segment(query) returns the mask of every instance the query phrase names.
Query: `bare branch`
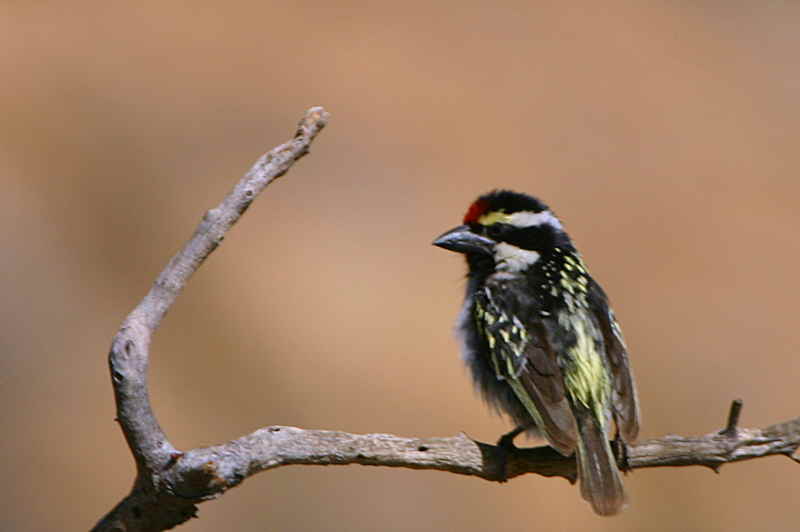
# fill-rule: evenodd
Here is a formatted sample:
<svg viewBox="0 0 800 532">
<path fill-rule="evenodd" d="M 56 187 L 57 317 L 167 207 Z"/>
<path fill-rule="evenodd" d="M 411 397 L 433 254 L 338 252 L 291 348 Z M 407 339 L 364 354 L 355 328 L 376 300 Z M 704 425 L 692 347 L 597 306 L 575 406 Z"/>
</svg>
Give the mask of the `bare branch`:
<svg viewBox="0 0 800 532">
<path fill-rule="evenodd" d="M 500 482 L 526 473 L 562 477 L 574 483 L 576 476 L 574 457 L 564 457 L 549 447 L 510 450 L 472 440 L 463 434 L 444 438 L 407 438 L 384 434 L 358 434 L 277 426 L 267 427 L 222 445 L 181 451 L 174 448 L 160 427 L 149 403 L 146 377 L 151 336 L 185 284 L 259 193 L 271 182 L 285 173 L 292 164 L 308 152 L 309 145 L 326 124 L 329 116 L 321 107 L 308 110 L 293 139 L 262 156 L 219 206 L 207 212 L 191 239 L 164 269 L 145 298 L 132 311 L 113 340 L 109 360 L 119 422 L 137 465 L 137 477 L 131 492 L 94 527 L 98 531 L 158 531 L 172 528 L 195 516 L 197 503 L 216 498 L 248 477 L 262 471 L 289 465 L 340 465 L 355 464 L 445 471 Z M 800 462 L 800 418 L 761 429 L 738 429 L 741 401 L 733 401 L 726 428 L 702 437 L 667 436 L 627 447 L 625 469 L 653 467 L 700 465 L 717 470 L 726 463 L 772 455 L 786 455 Z"/>
<path fill-rule="evenodd" d="M 162 530 L 184 521 L 194 510 L 191 504 L 175 504 L 175 512 L 163 512 L 166 518 L 156 517 L 144 500 L 131 502 L 142 494 L 152 495 L 170 491 L 161 478 L 164 468 L 173 462 L 180 454 L 171 444 L 162 430 L 150 406 L 147 384 L 147 370 L 149 359 L 149 347 L 152 335 L 190 277 L 222 241 L 226 233 L 236 222 L 260 192 L 274 180 L 285 174 L 294 163 L 306 154 L 312 141 L 327 123 L 329 115 L 322 107 L 316 107 L 308 110 L 298 126 L 293 139 L 273 149 L 261 157 L 220 204 L 206 213 L 191 239 L 171 260 L 158 277 L 150 291 L 125 320 L 112 342 L 109 363 L 117 408 L 117 417 L 137 465 L 137 479 L 131 494 L 96 526 L 98 530 Z"/>
<path fill-rule="evenodd" d="M 193 511 L 185 513 L 185 519 L 194 514 L 194 504 L 217 497 L 249 476 L 267 470 L 289 465 L 343 465 L 354 464 L 444 471 L 502 482 L 501 467 L 506 463 L 508 479 L 532 472 L 547 477 L 562 477 L 574 483 L 576 473 L 574 458 L 563 456 L 547 446 L 515 450 L 510 456 L 496 446 L 475 441 L 463 434 L 442 438 L 408 438 L 385 434 L 358 434 L 321 430 L 306 430 L 293 427 L 273 426 L 261 429 L 249 435 L 222 445 L 179 453 L 161 474 L 161 481 L 166 491 L 141 499 L 154 502 L 143 507 L 162 513 L 180 503 Z M 628 446 L 628 464 L 631 469 L 658 467 L 700 465 L 718 471 L 723 464 L 773 455 L 790 455 L 800 444 L 800 417 L 787 422 L 762 429 L 740 429 L 734 437 L 715 432 L 703 437 L 668 436 Z M 148 530 L 161 530 L 157 528 L 142 528 Z"/>
<path fill-rule="evenodd" d="M 179 459 L 170 473 L 179 482 L 181 477 L 201 469 L 214 474 L 208 476 L 206 485 L 197 484 L 181 496 L 200 500 L 211 498 L 236 485 L 249 475 L 287 465 L 344 465 L 353 464 L 435 470 L 477 477 L 498 482 L 529 473 L 575 481 L 575 458 L 563 456 L 548 446 L 515 449 L 511 455 L 494 445 L 475 441 L 463 434 L 439 438 L 408 438 L 385 434 L 352 434 L 338 431 L 306 430 L 294 427 L 273 426 L 261 429 L 247 436 L 223 445 L 190 451 Z M 699 465 L 718 470 L 722 464 L 773 455 L 790 455 L 800 444 L 800 418 L 762 429 L 741 429 L 734 438 L 717 432 L 701 437 L 685 437 L 672 435 L 629 446 L 628 457 L 630 469 L 657 467 Z M 509 473 L 504 477 L 499 469 L 505 462 Z"/>
</svg>

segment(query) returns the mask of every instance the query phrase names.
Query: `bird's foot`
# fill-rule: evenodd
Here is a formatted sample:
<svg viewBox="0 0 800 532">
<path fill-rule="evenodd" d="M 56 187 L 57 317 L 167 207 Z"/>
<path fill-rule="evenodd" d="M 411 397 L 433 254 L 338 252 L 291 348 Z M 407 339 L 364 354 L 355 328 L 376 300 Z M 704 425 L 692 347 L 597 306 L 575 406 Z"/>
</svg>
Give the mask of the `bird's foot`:
<svg viewBox="0 0 800 532">
<path fill-rule="evenodd" d="M 628 446 L 622 437 L 617 433 L 611 442 L 611 446 L 619 468 L 622 472 L 627 473 L 632 470 L 629 460 Z"/>
<path fill-rule="evenodd" d="M 508 479 L 508 467 L 509 457 L 519 449 L 514 443 L 514 439 L 522 433 L 532 427 L 530 426 L 520 425 L 513 430 L 505 434 L 498 439 L 496 446 L 499 451 L 498 456 L 498 482 L 506 482 Z"/>
</svg>

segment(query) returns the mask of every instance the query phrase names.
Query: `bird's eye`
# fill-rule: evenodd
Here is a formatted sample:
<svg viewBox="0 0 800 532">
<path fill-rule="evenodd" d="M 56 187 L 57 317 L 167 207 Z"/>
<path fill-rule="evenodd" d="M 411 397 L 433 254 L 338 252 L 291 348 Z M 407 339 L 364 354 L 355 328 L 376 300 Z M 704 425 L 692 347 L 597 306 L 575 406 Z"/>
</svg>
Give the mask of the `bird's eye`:
<svg viewBox="0 0 800 532">
<path fill-rule="evenodd" d="M 493 224 L 486 226 L 485 230 L 487 235 L 492 238 L 496 238 L 503 234 L 503 228 L 501 224 Z"/>
</svg>

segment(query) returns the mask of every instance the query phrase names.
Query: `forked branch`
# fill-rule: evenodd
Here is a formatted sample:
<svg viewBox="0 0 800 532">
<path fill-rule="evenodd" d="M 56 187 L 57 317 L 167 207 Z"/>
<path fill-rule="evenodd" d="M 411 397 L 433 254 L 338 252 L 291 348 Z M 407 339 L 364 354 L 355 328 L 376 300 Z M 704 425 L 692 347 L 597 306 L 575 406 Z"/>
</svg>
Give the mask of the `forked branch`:
<svg viewBox="0 0 800 532">
<path fill-rule="evenodd" d="M 329 114 L 318 106 L 307 111 L 292 139 L 262 156 L 220 205 L 206 213 L 191 239 L 170 261 L 147 294 L 125 320 L 112 342 L 109 363 L 119 422 L 137 465 L 137 476 L 131 492 L 94 527 L 98 531 L 161 531 L 177 526 L 195 515 L 198 503 L 217 497 L 255 473 L 287 465 L 340 465 L 353 464 L 438 470 L 498 481 L 529 473 L 575 479 L 575 459 L 564 457 L 548 447 L 500 451 L 496 446 L 471 440 L 463 434 L 445 438 L 406 438 L 385 434 L 356 435 L 342 432 L 271 426 L 219 446 L 181 451 L 174 448 L 161 428 L 150 406 L 147 379 L 150 341 L 159 324 L 190 277 L 222 241 L 226 233 L 267 185 L 288 171 L 309 150 L 309 146 L 328 121 Z M 797 451 L 800 440 L 800 418 L 762 429 L 737 429 L 741 403 L 734 403 L 725 430 L 695 438 L 668 436 L 627 447 L 627 468 L 700 465 L 718 470 L 721 464 L 775 454 L 789 456 L 800 462 Z M 508 467 L 503 475 L 501 463 Z"/>
</svg>

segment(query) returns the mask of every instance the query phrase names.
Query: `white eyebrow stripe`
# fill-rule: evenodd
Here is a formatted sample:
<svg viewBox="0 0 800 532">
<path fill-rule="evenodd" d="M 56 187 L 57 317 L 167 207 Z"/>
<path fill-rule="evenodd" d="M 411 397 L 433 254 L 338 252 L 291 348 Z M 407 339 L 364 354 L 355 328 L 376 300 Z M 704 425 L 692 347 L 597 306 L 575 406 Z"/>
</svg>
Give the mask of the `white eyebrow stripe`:
<svg viewBox="0 0 800 532">
<path fill-rule="evenodd" d="M 522 211 L 513 213 L 508 216 L 508 223 L 517 227 L 530 227 L 544 225 L 549 225 L 557 229 L 562 229 L 562 226 L 560 222 L 551 211 L 547 210 L 537 213 L 529 211 Z"/>
</svg>

